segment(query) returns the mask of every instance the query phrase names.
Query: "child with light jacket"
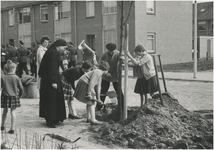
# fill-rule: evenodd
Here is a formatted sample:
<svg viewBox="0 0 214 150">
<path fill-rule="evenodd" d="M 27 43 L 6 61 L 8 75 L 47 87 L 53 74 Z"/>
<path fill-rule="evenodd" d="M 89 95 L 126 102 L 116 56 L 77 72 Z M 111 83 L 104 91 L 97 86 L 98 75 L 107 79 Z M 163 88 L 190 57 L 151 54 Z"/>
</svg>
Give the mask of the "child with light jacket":
<svg viewBox="0 0 214 150">
<path fill-rule="evenodd" d="M 134 50 L 135 54 L 135 57 L 132 57 L 128 50 L 125 50 L 126 55 L 131 59 L 131 63 L 130 61 L 129 65 L 133 66 L 134 76 L 138 78 L 137 79 L 135 87 L 134 92 L 140 94 L 141 100 L 141 106 L 147 103 L 147 94 L 150 93 L 151 97 L 157 90 L 158 92 L 157 80 L 154 65 L 152 56 L 149 54 L 143 46 L 144 45 L 137 45 Z M 144 99 L 145 96 L 145 101 Z"/>
</svg>

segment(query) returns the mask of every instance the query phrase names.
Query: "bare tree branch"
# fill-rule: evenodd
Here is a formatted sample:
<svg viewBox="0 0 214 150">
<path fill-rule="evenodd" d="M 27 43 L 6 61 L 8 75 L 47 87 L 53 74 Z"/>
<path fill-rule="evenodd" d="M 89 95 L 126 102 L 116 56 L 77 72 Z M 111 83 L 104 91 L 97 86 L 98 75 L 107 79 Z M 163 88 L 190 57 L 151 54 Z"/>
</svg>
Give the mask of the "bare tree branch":
<svg viewBox="0 0 214 150">
<path fill-rule="evenodd" d="M 132 7 L 133 2 L 132 0 L 129 8 L 128 15 L 124 23 L 122 24 L 125 25 L 128 20 L 129 16 L 130 16 L 130 12 Z"/>
</svg>

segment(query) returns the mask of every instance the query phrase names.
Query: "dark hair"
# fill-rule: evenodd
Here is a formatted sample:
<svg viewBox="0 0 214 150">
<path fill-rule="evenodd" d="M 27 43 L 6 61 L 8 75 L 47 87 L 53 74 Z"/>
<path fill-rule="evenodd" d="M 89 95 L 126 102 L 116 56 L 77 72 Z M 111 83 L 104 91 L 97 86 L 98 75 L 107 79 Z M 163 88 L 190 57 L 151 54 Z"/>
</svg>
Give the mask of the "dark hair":
<svg viewBox="0 0 214 150">
<path fill-rule="evenodd" d="M 50 41 L 50 38 L 47 36 L 43 36 L 40 40 L 40 44 L 41 44 L 46 40 Z"/>
<path fill-rule="evenodd" d="M 109 70 L 110 67 L 108 62 L 104 61 L 103 61 L 99 64 L 98 68 L 103 71 L 105 71 Z"/>
<path fill-rule="evenodd" d="M 135 47 L 134 52 L 142 52 L 146 51 L 146 50 L 143 45 L 139 44 Z"/>
<path fill-rule="evenodd" d="M 32 42 L 31 45 L 32 46 L 36 46 L 36 42 Z"/>
<path fill-rule="evenodd" d="M 21 40 L 18 42 L 22 45 L 24 45 L 24 42 Z"/>
<path fill-rule="evenodd" d="M 92 68 L 93 64 L 89 61 L 88 60 L 84 61 L 84 63 L 82 64 L 82 68 L 87 70 L 91 68 Z"/>
</svg>

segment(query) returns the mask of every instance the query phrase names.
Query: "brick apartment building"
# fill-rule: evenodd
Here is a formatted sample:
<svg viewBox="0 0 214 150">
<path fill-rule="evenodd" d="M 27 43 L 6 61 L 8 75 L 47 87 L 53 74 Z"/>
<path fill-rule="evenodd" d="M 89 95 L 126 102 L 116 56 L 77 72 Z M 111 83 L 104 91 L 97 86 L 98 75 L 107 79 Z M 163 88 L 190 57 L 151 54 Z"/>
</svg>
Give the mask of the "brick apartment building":
<svg viewBox="0 0 214 150">
<path fill-rule="evenodd" d="M 84 39 L 86 40 L 90 48 L 94 49 L 97 53 L 99 57 L 104 50 L 105 52 L 105 45 L 109 42 L 113 42 L 117 44 L 117 48 L 119 49 L 120 35 L 121 1 L 41 1 L 1 1 L 1 43 L 5 44 L 13 41 L 16 47 L 21 39 L 25 44 L 25 46 L 30 48 L 31 43 L 35 41 L 39 41 L 43 35 L 48 35 L 51 39 L 52 42 L 59 38 L 63 38 L 67 41 L 73 42 L 76 47 Z M 129 27 L 129 48 L 131 52 L 138 43 L 144 45 L 150 53 L 160 54 L 162 59 L 162 64 L 167 64 L 183 62 L 188 62 L 192 60 L 192 1 L 133 1 L 133 3 L 128 21 Z M 131 2 L 129 1 L 124 1 L 124 18 L 126 18 Z M 81 55 L 77 61 L 81 62 Z"/>
</svg>

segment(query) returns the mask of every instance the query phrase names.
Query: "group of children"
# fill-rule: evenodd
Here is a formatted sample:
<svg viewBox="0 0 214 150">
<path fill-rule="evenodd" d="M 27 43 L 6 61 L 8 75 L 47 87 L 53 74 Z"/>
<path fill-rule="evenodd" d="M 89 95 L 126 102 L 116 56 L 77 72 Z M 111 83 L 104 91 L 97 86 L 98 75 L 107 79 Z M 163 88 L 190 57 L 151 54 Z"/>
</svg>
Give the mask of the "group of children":
<svg viewBox="0 0 214 150">
<path fill-rule="evenodd" d="M 85 61 L 81 67 L 69 68 L 62 72 L 61 80 L 64 94 L 64 100 L 67 101 L 69 113 L 68 117 L 72 119 L 78 119 L 82 118 L 76 113 L 73 103 L 74 98 L 86 104 L 87 116 L 87 122 L 93 125 L 97 125 L 101 124 L 95 117 L 95 108 L 97 103 L 102 104 L 104 103 L 100 99 L 101 83 L 103 74 L 107 73 L 110 68 L 108 62 L 103 61 L 99 63 L 98 67 L 93 69 L 93 64 L 89 61 Z M 147 99 L 147 94 L 150 93 L 151 95 L 158 90 L 157 85 L 157 81 L 152 57 L 147 52 L 145 48 L 141 45 L 137 45 L 134 50 L 135 53 L 135 57 L 132 57 L 128 50 L 124 50 L 125 53 L 130 59 L 129 65 L 133 66 L 135 74 L 138 78 L 135 86 L 134 92 L 140 94 L 141 98 L 141 105 L 145 104 Z M 9 59 L 4 67 L 5 76 L 4 74 L 1 78 L 2 87 L 1 102 L 1 108 L 4 108 L 2 116 L 1 130 L 5 130 L 5 124 L 8 108 L 11 108 L 11 117 L 12 115 L 11 123 L 11 127 L 9 133 L 13 134 L 14 132 L 16 116 L 15 113 L 16 107 L 20 107 L 20 102 L 19 100 L 21 96 L 23 91 L 23 87 L 19 78 L 15 75 L 16 65 L 11 61 Z M 78 79 L 78 82 L 75 88 L 75 83 Z"/>
</svg>

